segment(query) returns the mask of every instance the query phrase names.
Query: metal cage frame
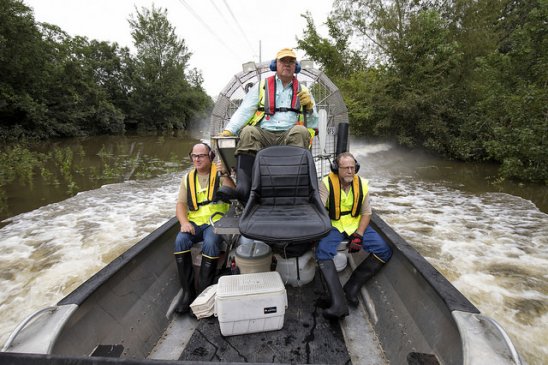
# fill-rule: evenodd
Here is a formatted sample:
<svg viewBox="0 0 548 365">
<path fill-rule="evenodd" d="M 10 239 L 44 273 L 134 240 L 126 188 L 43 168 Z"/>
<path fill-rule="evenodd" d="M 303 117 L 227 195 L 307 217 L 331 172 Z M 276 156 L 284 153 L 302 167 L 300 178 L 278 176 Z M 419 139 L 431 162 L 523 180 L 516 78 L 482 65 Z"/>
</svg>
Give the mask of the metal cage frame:
<svg viewBox="0 0 548 365">
<path fill-rule="evenodd" d="M 335 158 L 338 127 L 339 123 L 348 123 L 348 111 L 340 92 L 333 82 L 321 71 L 313 67 L 309 67 L 304 63 L 301 71 L 297 75 L 298 80 L 310 90 L 315 100 L 317 111 L 325 110 L 327 114 L 327 137 L 324 151 L 320 150 L 319 140 L 317 136 L 313 140 L 311 151 L 315 161 L 318 175 L 323 177 L 330 171 L 330 161 Z M 210 119 L 210 136 L 216 136 L 221 132 L 241 103 L 245 95 L 250 88 L 262 79 L 275 74 L 269 69 L 270 62 L 264 62 L 256 65 L 255 69 L 250 71 L 243 71 L 233 76 L 218 96 L 213 108 Z"/>
</svg>

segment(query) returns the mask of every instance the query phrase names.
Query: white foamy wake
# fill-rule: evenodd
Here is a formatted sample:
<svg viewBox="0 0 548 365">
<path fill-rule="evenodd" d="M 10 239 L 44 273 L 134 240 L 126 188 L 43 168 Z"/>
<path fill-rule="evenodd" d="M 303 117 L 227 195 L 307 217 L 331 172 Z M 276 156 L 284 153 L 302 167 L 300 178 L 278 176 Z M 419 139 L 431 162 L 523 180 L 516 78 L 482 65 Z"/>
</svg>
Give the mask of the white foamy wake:
<svg viewBox="0 0 548 365">
<path fill-rule="evenodd" d="M 548 356 L 548 350 L 544 342 L 548 335 L 548 317 L 547 313 L 548 293 L 547 275 L 548 259 L 548 215 L 541 212 L 530 202 L 521 198 L 501 193 L 489 193 L 475 195 L 436 184 L 415 181 L 410 178 L 382 178 L 371 181 L 374 207 L 381 216 L 464 294 L 483 313 L 493 318 L 504 327 L 522 354 L 526 356 L 530 364 L 542 364 Z"/>
<path fill-rule="evenodd" d="M 80 193 L 71 198 L 12 218 L 10 223 L 0 230 L 0 328 L 0 343 L 4 343 L 12 329 L 26 316 L 36 310 L 56 303 L 88 278 L 149 233 L 174 216 L 176 199 L 181 173 L 177 173 L 146 181 L 134 181 L 103 186 L 99 189 Z"/>
</svg>

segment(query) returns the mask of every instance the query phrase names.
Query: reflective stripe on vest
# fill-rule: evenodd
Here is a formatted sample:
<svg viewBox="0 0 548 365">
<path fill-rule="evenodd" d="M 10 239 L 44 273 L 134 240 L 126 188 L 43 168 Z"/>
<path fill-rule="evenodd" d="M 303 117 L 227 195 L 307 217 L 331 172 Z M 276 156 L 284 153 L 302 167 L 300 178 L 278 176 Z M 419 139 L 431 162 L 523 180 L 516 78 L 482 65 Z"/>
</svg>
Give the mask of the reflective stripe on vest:
<svg viewBox="0 0 548 365">
<path fill-rule="evenodd" d="M 345 232 L 350 235 L 358 228 L 359 224 L 361 208 L 368 191 L 368 184 L 367 180 L 361 178 L 355 174 L 352 184 L 352 189 L 346 194 L 340 187 L 340 183 L 338 175 L 331 173 L 322 180 L 322 181 L 327 188 L 329 195 L 326 207 L 328 209 L 331 220 L 332 226 L 336 228 L 341 232 Z"/>
<path fill-rule="evenodd" d="M 302 107 L 300 104 L 300 100 L 297 94 L 306 87 L 302 87 L 295 76 L 292 80 L 292 94 L 291 107 L 276 108 L 276 79 L 274 75 L 262 80 L 259 89 L 259 103 L 258 108 L 254 115 L 250 119 L 247 124 L 254 126 L 263 119 L 265 115 L 273 115 L 278 111 L 286 112 L 288 111 L 292 111 L 298 114 L 296 125 L 304 125 L 304 120 Z"/>
</svg>

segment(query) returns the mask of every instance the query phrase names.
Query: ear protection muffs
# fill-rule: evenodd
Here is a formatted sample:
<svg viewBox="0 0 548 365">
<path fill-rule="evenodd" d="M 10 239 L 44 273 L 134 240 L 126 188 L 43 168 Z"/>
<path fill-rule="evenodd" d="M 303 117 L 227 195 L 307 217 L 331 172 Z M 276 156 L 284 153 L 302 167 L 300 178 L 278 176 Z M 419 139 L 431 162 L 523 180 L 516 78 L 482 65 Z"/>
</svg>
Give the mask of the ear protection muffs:
<svg viewBox="0 0 548 365">
<path fill-rule="evenodd" d="M 199 142 L 192 146 L 191 150 L 189 153 L 189 157 L 192 159 L 191 155 L 193 150 L 195 146 L 200 145 L 205 145 L 208 150 L 208 154 L 211 162 L 212 161 L 213 161 L 216 156 L 215 152 L 212 149 L 208 144 L 203 142 Z"/>
<path fill-rule="evenodd" d="M 330 167 L 331 171 L 336 174 L 338 174 L 339 167 L 338 164 L 338 158 L 335 159 L 335 160 L 331 162 Z M 355 173 L 358 173 L 360 168 L 360 165 L 358 161 L 354 158 L 355 164 Z"/>
<path fill-rule="evenodd" d="M 275 59 L 273 60 L 272 60 L 269 66 L 269 69 L 272 71 L 276 71 L 277 69 L 277 60 Z M 299 62 L 296 62 L 296 64 L 295 73 L 299 73 L 301 70 L 301 66 Z"/>
</svg>

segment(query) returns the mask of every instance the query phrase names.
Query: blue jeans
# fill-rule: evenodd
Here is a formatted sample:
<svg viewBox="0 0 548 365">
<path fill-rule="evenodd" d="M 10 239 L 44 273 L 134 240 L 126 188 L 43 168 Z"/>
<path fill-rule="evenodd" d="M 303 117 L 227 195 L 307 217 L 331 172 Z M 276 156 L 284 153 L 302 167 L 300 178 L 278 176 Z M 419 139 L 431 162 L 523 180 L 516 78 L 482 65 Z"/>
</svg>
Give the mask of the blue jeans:
<svg viewBox="0 0 548 365">
<path fill-rule="evenodd" d="M 373 254 L 382 261 L 386 263 L 392 257 L 392 250 L 388 244 L 384 240 L 371 226 L 368 226 L 363 236 L 362 245 L 364 250 Z M 332 260 L 337 253 L 337 248 L 341 241 L 348 237 L 345 233 L 341 233 L 337 228 L 332 228 L 328 235 L 320 240 L 316 249 L 316 258 L 318 261 L 323 260 Z"/>
<path fill-rule="evenodd" d="M 214 258 L 218 257 L 220 253 L 220 248 L 222 241 L 222 237 L 214 233 L 212 228 L 209 224 L 205 224 L 198 226 L 191 222 L 195 229 L 195 233 L 194 235 L 184 232 L 178 232 L 175 243 L 175 253 L 183 252 L 190 250 L 193 244 L 203 241 L 202 248 L 202 253 L 207 256 Z"/>
</svg>

